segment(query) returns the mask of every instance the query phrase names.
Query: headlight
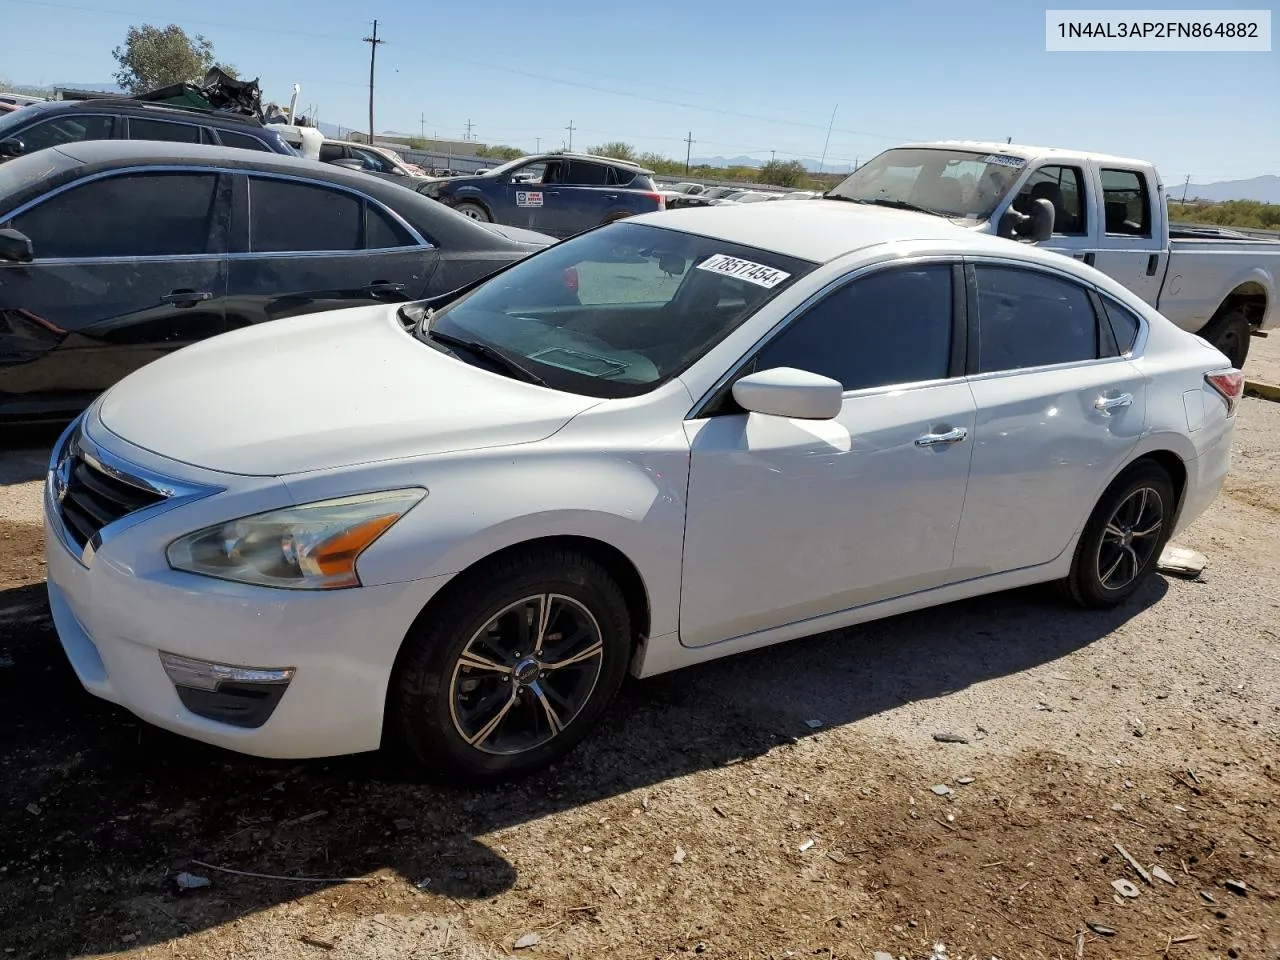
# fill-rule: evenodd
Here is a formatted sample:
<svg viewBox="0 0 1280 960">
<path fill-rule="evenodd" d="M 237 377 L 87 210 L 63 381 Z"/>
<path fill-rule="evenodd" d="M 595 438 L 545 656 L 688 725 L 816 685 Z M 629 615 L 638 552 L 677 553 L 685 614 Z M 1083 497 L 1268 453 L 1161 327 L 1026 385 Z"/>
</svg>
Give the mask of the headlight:
<svg viewBox="0 0 1280 960">
<path fill-rule="evenodd" d="M 358 556 L 427 494 L 425 489 L 405 489 L 316 502 L 255 515 L 196 531 L 171 543 L 165 554 L 172 569 L 216 578 L 269 587 L 297 589 L 329 589 L 360 586 L 355 567 Z"/>
</svg>

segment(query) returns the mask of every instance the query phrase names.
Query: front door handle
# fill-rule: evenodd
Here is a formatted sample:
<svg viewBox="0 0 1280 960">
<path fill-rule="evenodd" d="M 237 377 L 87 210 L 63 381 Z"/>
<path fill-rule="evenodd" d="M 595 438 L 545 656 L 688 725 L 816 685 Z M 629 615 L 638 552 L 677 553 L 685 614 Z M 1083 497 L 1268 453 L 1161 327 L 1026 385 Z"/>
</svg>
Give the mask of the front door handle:
<svg viewBox="0 0 1280 960">
<path fill-rule="evenodd" d="M 1127 393 L 1112 397 L 1100 396 L 1095 402 L 1094 406 L 1096 410 L 1106 416 L 1111 416 L 1115 410 L 1126 408 L 1132 405 L 1134 399 L 1132 394 Z"/>
<path fill-rule="evenodd" d="M 947 432 L 927 434 L 916 439 L 915 445 L 923 447 L 956 443 L 964 441 L 969 434 L 966 428 L 955 428 Z"/>
<path fill-rule="evenodd" d="M 405 289 L 405 284 L 382 281 L 376 281 L 369 284 L 365 289 L 369 294 L 376 297 L 383 296 L 388 296 L 400 293 Z"/>
<path fill-rule="evenodd" d="M 1150 254 L 1148 260 L 1146 272 L 1146 276 L 1154 276 L 1157 270 L 1159 261 L 1159 254 Z"/>
<path fill-rule="evenodd" d="M 175 290 L 161 297 L 161 302 L 180 306 L 191 307 L 200 302 L 213 299 L 213 294 L 209 292 L 189 290 Z"/>
</svg>

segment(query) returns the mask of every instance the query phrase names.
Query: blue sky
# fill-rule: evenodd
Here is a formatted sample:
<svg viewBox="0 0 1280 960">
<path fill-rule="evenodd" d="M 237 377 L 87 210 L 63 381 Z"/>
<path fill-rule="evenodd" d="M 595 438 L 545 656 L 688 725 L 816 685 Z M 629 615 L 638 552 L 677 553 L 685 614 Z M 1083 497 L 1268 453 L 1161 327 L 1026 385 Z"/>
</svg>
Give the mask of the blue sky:
<svg viewBox="0 0 1280 960">
<path fill-rule="evenodd" d="M 480 141 L 511 143 L 529 150 L 561 146 L 572 120 L 576 148 L 616 139 L 672 156 L 684 156 L 684 136 L 693 133 L 693 155 L 820 156 L 833 108 L 836 117 L 826 157 L 835 170 L 907 139 L 988 138 L 1090 149 L 1152 159 L 1172 187 L 1188 174 L 1198 183 L 1280 172 L 1280 47 L 1269 53 L 1047 53 L 1044 49 L 1044 4 L 1008 0 L 962 3 L 926 0 L 874 3 L 822 0 L 793 5 L 746 0 L 724 5 L 557 0 L 550 4 L 496 0 L 440 4 L 413 0 L 372 0 L 357 5 L 337 0 L 227 0 L 205 5 L 156 0 L 6 0 L 0 36 L 0 76 L 23 83 L 107 80 L 116 67 L 110 54 L 131 24 L 174 22 L 213 41 L 218 57 L 261 79 L 267 97 L 287 103 L 293 81 L 302 84 L 301 105 L 317 104 L 320 120 L 362 127 L 367 123 L 368 35 L 371 18 L 379 17 L 376 127 L 459 138 L 469 118 Z"/>
</svg>

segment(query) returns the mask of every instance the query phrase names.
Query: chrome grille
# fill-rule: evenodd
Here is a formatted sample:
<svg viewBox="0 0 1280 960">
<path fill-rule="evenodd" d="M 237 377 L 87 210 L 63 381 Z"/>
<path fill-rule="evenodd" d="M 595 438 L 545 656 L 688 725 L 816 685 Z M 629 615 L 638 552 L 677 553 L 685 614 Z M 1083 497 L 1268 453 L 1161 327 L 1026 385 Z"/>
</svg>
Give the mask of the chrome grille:
<svg viewBox="0 0 1280 960">
<path fill-rule="evenodd" d="M 121 518 L 165 499 L 164 495 L 135 486 L 98 468 L 76 452 L 66 465 L 65 485 L 58 508 L 67 534 L 78 546 L 83 547 L 105 526 Z"/>
</svg>

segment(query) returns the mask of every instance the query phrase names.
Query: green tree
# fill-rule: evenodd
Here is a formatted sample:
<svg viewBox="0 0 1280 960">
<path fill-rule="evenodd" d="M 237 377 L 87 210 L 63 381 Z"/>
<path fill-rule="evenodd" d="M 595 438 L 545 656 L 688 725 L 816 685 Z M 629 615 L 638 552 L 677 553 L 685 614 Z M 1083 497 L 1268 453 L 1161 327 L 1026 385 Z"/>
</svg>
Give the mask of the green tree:
<svg viewBox="0 0 1280 960">
<path fill-rule="evenodd" d="M 526 155 L 525 151 L 515 147 L 506 145 L 482 145 L 475 150 L 477 156 L 488 158 L 499 159 L 505 161 L 514 160 Z"/>
<path fill-rule="evenodd" d="M 593 155 L 602 156 L 620 160 L 633 161 L 637 158 L 635 149 L 632 145 L 619 141 L 614 141 L 595 146 L 589 147 L 586 152 Z"/>
<path fill-rule="evenodd" d="M 173 84 L 200 80 L 215 63 L 213 43 L 201 35 L 188 36 L 176 23 L 160 28 L 145 23 L 142 27 L 130 27 L 123 45 L 112 52 L 120 68 L 114 75 L 117 82 L 131 94 L 138 94 Z M 237 76 L 235 68 L 228 65 L 219 67 L 232 76 Z"/>
<path fill-rule="evenodd" d="M 801 181 L 807 177 L 807 171 L 803 164 L 796 160 L 786 161 L 779 161 L 775 159 L 768 162 L 759 170 L 758 177 L 759 182 L 778 186 L 791 187 L 798 185 Z"/>
</svg>

